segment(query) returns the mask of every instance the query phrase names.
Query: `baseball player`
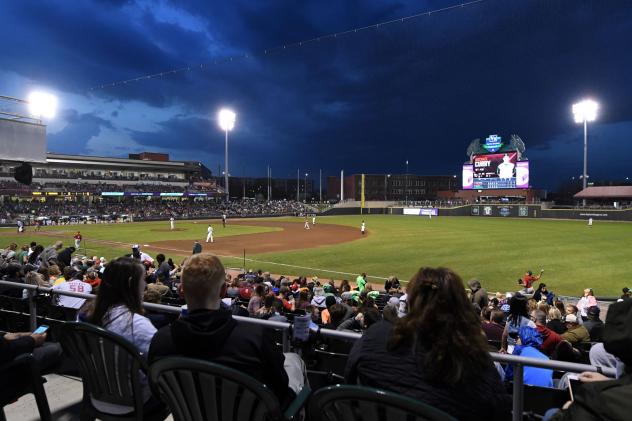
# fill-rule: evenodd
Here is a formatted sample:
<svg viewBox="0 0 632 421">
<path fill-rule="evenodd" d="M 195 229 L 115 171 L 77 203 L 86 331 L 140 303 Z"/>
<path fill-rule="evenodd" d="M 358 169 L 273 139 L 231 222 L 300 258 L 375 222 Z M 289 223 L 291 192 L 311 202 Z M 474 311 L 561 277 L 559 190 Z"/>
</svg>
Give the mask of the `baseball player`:
<svg viewBox="0 0 632 421">
<path fill-rule="evenodd" d="M 308 230 L 310 229 L 309 222 L 307 218 L 307 217 L 305 218 L 304 229 Z"/>
<path fill-rule="evenodd" d="M 226 213 L 223 213 L 222 216 L 222 220 L 223 228 L 227 227 L 226 226 L 227 217 Z"/>
<path fill-rule="evenodd" d="M 77 232 L 74 236 L 75 249 L 77 250 L 81 247 L 80 246 L 82 240 L 82 236 L 78 230 Z"/>
<path fill-rule="evenodd" d="M 365 233 L 366 227 L 365 222 L 366 221 L 362 220 L 361 227 L 361 235 L 365 235 Z"/>
<path fill-rule="evenodd" d="M 315 225 L 316 223 L 316 217 L 315 213 L 312 217 L 312 225 Z"/>
<path fill-rule="evenodd" d="M 214 242 L 213 233 L 213 228 L 209 223 L 207 230 L 206 244 L 207 243 L 209 243 L 209 240 L 212 244 Z"/>
<path fill-rule="evenodd" d="M 588 225 L 590 228 L 593 224 L 593 219 L 591 216 L 588 220 Z"/>
<path fill-rule="evenodd" d="M 175 226 L 175 221 L 174 217 L 171 217 L 170 220 L 170 229 L 173 230 L 174 230 Z"/>
<path fill-rule="evenodd" d="M 20 220 L 18 220 L 17 223 L 18 233 L 23 233 L 24 231 L 24 222 Z"/>
</svg>

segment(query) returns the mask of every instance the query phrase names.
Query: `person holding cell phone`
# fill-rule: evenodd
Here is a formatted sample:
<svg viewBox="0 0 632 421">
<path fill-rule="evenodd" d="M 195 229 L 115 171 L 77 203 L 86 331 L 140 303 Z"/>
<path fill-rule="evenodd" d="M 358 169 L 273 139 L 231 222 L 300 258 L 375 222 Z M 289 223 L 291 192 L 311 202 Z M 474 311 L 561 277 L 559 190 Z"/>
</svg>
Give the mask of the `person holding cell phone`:
<svg viewBox="0 0 632 421">
<path fill-rule="evenodd" d="M 41 326 L 33 332 L 0 332 L 0 365 L 7 363 L 24 354 L 32 354 L 42 374 L 50 373 L 60 363 L 62 356 L 62 351 L 61 347 L 58 343 L 46 342 L 48 326 Z M 13 390 L 21 390 L 27 386 L 27 373 L 20 372 L 25 368 L 23 367 L 17 367 L 10 372 L 0 377 L 0 389 L 5 390 L 10 387 Z"/>
</svg>

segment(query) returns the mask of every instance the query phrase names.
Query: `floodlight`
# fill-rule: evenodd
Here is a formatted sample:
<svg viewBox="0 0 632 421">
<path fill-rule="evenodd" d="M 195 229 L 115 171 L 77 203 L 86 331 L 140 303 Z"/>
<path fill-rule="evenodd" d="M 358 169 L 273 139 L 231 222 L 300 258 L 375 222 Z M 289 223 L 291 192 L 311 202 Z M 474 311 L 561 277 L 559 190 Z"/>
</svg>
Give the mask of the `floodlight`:
<svg viewBox="0 0 632 421">
<path fill-rule="evenodd" d="M 236 118 L 236 114 L 232 110 L 224 108 L 219 111 L 218 116 L 218 123 L 221 129 L 225 131 L 231 131 L 234 127 Z"/>
<path fill-rule="evenodd" d="M 595 101 L 587 99 L 573 105 L 572 110 L 574 117 L 576 123 L 591 122 L 596 120 L 599 104 Z"/>
<path fill-rule="evenodd" d="M 29 110 L 32 115 L 38 118 L 45 118 L 50 119 L 54 117 L 56 112 L 57 104 L 57 98 L 53 95 L 43 92 L 35 91 L 30 94 L 28 98 Z"/>
</svg>

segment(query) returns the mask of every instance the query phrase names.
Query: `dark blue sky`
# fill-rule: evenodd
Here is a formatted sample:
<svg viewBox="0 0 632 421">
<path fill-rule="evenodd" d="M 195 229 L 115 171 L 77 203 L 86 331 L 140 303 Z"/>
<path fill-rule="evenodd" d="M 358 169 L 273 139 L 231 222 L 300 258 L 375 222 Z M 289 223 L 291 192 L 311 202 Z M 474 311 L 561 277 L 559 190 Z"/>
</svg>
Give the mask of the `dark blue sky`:
<svg viewBox="0 0 632 421">
<path fill-rule="evenodd" d="M 273 176 L 295 176 L 297 167 L 316 175 L 321 167 L 325 175 L 337 174 L 343 167 L 347 173 L 403 172 L 405 159 L 409 159 L 411 172 L 426 174 L 459 174 L 469 141 L 496 133 L 506 136 L 518 133 L 526 143 L 534 187 L 555 188 L 561 181 L 582 173 L 581 127 L 573 123 L 571 104 L 587 95 L 601 102 L 599 121 L 591 126 L 589 173 L 593 179 L 621 179 L 632 176 L 632 9 L 632 2 L 625 0 L 490 0 L 471 6 L 267 54 L 259 54 L 267 48 L 406 16 L 458 3 L 452 0 L 400 1 L 375 0 L 251 1 L 182 0 L 178 1 L 8 1 L 0 2 L 0 32 L 3 42 L 0 64 L 0 94 L 24 97 L 35 87 L 56 93 L 61 104 L 57 118 L 49 123 L 49 151 L 116 156 L 144 150 L 169 152 L 174 159 L 202 160 L 215 172 L 223 160 L 223 136 L 215 122 L 216 109 L 226 104 L 238 112 L 237 128 L 230 135 L 231 174 L 264 175 L 268 164 L 273 166 Z M 93 86 L 190 65 L 218 60 L 219 64 L 150 80 L 90 91 Z M 254 55 L 247 59 L 220 61 L 246 53 Z"/>
</svg>

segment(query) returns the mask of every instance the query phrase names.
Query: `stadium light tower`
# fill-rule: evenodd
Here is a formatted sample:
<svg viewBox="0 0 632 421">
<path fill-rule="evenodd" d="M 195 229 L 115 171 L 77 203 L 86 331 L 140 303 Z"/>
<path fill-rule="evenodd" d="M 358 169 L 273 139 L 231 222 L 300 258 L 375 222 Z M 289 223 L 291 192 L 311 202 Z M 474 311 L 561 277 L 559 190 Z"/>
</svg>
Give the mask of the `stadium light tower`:
<svg viewBox="0 0 632 421">
<path fill-rule="evenodd" d="M 226 108 L 222 108 L 218 113 L 218 123 L 220 127 L 225 133 L 225 168 L 224 172 L 225 180 L 226 197 L 226 201 L 230 201 L 229 190 L 228 150 L 228 132 L 232 130 L 234 127 L 236 119 L 236 114 L 231 110 Z"/>
<path fill-rule="evenodd" d="M 39 91 L 34 91 L 29 94 L 27 102 L 28 102 L 30 114 L 41 120 L 42 118 L 51 119 L 55 117 L 57 106 L 57 99 L 54 95 Z"/>
<path fill-rule="evenodd" d="M 587 130 L 587 123 L 592 122 L 596 120 L 599 104 L 595 101 L 587 99 L 574 104 L 572 110 L 574 117 L 576 123 L 583 123 L 584 127 L 584 151 L 583 174 L 583 189 L 585 190 L 587 186 L 587 143 L 588 139 Z M 586 207 L 586 199 L 583 199 L 583 206 Z"/>
</svg>

